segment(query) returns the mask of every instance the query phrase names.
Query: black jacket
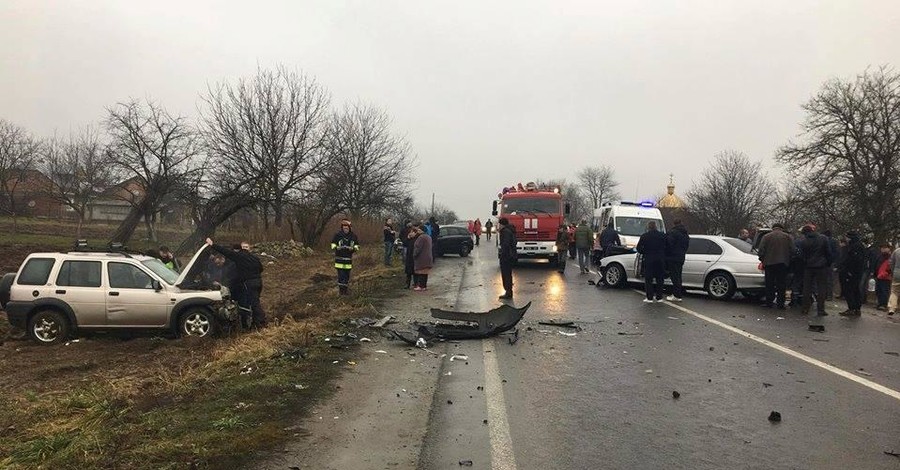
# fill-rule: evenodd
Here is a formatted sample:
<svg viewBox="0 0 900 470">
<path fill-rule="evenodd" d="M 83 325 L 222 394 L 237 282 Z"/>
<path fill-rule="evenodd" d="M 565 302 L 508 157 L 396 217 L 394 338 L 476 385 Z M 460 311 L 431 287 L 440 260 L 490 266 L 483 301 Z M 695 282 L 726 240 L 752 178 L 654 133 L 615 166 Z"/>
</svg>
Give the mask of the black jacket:
<svg viewBox="0 0 900 470">
<path fill-rule="evenodd" d="M 636 248 L 638 252 L 643 255 L 645 263 L 664 261 L 667 255 L 667 242 L 666 235 L 657 230 L 651 230 L 644 233 L 640 238 Z"/>
<path fill-rule="evenodd" d="M 844 273 L 861 275 L 866 269 L 867 257 L 866 249 L 859 238 L 850 238 L 847 245 L 844 249 L 844 252 L 838 267 L 840 271 Z"/>
<path fill-rule="evenodd" d="M 621 240 L 619 235 L 617 231 L 611 226 L 607 226 L 599 235 L 601 249 L 606 250 L 612 246 L 621 246 Z"/>
<path fill-rule="evenodd" d="M 517 242 L 515 230 L 512 225 L 506 225 L 501 227 L 499 234 L 499 257 L 502 262 L 514 261 L 517 257 L 517 253 L 516 248 Z"/>
<path fill-rule="evenodd" d="M 690 238 L 686 229 L 683 225 L 679 224 L 674 226 L 666 235 L 667 241 L 668 256 L 674 260 L 683 262 L 685 260 L 685 256 L 688 250 Z"/>
<path fill-rule="evenodd" d="M 262 263 L 256 256 L 249 252 L 244 250 L 235 250 L 219 245 L 212 245 L 213 249 L 224 256 L 227 259 L 234 263 L 235 275 L 236 282 L 243 283 L 250 280 L 260 279 L 264 268 Z"/>
<path fill-rule="evenodd" d="M 825 268 L 831 266 L 833 261 L 832 251 L 827 238 L 815 232 L 809 232 L 800 243 L 799 247 L 805 268 Z"/>
<path fill-rule="evenodd" d="M 335 265 L 341 269 L 351 269 L 347 266 L 352 266 L 352 258 L 354 253 L 359 250 L 359 244 L 358 239 L 355 233 L 351 231 L 346 233 L 342 229 L 333 236 L 331 247 L 335 254 Z"/>
</svg>

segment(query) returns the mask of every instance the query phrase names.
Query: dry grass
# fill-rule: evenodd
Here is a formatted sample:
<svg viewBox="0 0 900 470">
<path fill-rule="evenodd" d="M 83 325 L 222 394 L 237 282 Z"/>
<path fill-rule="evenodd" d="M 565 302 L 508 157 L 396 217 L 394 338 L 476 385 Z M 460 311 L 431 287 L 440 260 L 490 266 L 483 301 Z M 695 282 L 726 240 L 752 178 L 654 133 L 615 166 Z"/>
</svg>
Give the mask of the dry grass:
<svg viewBox="0 0 900 470">
<path fill-rule="evenodd" d="M 6 379 L 0 390 L 6 401 L 0 409 L 0 468 L 239 468 L 255 453 L 272 448 L 293 434 L 282 431 L 317 400 L 331 392 L 330 380 L 339 370 L 330 363 L 350 353 L 329 348 L 317 337 L 339 327 L 339 322 L 348 317 L 371 314 L 370 293 L 388 293 L 396 271 L 381 267 L 378 248 L 361 252 L 355 266 L 354 297 L 337 297 L 330 257 L 325 255 L 267 266 L 263 300 L 274 323 L 267 329 L 212 341 L 138 339 L 122 342 L 106 338 L 86 340 L 70 347 L 42 348 L 13 341 L 16 356 L 0 366 Z"/>
</svg>

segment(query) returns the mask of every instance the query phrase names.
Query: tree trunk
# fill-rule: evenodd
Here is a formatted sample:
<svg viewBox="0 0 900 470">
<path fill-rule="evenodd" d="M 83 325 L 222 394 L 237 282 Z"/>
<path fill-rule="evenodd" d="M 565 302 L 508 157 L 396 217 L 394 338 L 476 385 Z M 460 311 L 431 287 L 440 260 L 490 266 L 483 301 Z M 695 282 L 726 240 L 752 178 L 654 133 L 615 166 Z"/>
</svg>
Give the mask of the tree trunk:
<svg viewBox="0 0 900 470">
<path fill-rule="evenodd" d="M 145 198 L 137 205 L 133 206 L 124 220 L 120 224 L 116 231 L 111 238 L 111 242 L 117 242 L 125 245 L 130 241 L 138 225 L 151 205 L 150 201 Z"/>
<path fill-rule="evenodd" d="M 237 212 L 253 204 L 244 195 L 228 195 L 210 199 L 202 208 L 194 230 L 179 246 L 175 251 L 175 256 L 183 256 L 196 250 L 207 238 L 212 236 L 217 228 Z"/>
</svg>

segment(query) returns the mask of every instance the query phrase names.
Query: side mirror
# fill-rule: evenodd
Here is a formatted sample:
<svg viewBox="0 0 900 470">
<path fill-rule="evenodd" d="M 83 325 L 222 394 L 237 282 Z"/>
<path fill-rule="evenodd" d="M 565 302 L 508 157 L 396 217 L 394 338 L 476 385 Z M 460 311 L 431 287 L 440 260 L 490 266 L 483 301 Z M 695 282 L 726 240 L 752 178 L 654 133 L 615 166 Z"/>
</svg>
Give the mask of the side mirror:
<svg viewBox="0 0 900 470">
<path fill-rule="evenodd" d="M 162 285 L 159 280 L 154 279 L 152 280 L 151 281 L 151 285 L 153 289 L 157 292 L 161 291 L 162 289 Z"/>
<path fill-rule="evenodd" d="M 566 202 L 564 207 L 565 215 L 569 215 L 571 211 L 571 206 L 569 202 Z"/>
<path fill-rule="evenodd" d="M 498 214 L 498 201 L 494 200 L 496 201 L 493 201 L 493 205 L 492 214 L 493 216 L 497 216 Z"/>
</svg>

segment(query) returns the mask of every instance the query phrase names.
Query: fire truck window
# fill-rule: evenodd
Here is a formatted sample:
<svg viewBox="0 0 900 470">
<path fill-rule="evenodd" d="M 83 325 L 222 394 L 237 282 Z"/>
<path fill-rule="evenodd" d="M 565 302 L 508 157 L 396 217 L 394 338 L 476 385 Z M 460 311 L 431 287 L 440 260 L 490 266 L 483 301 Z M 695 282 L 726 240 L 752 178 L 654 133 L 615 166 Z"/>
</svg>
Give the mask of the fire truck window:
<svg viewBox="0 0 900 470">
<path fill-rule="evenodd" d="M 516 198 L 512 199 L 504 200 L 503 205 L 503 214 L 509 214 L 523 212 L 533 212 L 539 214 L 560 214 L 560 199 L 548 198 Z"/>
</svg>

